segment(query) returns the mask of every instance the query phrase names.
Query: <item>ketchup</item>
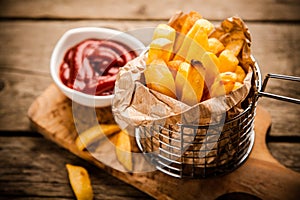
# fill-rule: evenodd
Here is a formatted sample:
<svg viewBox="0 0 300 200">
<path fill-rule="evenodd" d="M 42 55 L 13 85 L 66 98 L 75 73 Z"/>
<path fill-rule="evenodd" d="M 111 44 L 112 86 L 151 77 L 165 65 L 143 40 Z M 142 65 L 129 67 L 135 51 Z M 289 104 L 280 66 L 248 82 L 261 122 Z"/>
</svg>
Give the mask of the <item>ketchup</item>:
<svg viewBox="0 0 300 200">
<path fill-rule="evenodd" d="M 120 67 L 124 66 L 127 62 L 137 57 L 137 54 L 127 46 L 118 42 L 111 40 L 87 39 L 74 46 L 67 51 L 60 67 L 60 77 L 63 83 L 70 88 L 87 94 L 98 95 L 109 95 L 113 93 L 116 77 Z"/>
</svg>

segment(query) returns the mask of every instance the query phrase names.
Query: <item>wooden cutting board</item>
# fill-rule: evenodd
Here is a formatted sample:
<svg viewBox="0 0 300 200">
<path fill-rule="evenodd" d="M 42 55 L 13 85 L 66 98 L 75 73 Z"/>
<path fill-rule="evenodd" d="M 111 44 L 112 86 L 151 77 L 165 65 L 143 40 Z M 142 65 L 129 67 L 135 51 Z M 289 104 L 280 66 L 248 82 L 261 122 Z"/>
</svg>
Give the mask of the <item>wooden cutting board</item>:
<svg viewBox="0 0 300 200">
<path fill-rule="evenodd" d="M 253 149 L 249 157 L 244 164 L 233 172 L 223 176 L 204 179 L 177 179 L 164 174 L 158 171 L 143 173 L 129 173 L 120 171 L 104 164 L 87 152 L 78 150 L 74 142 L 78 135 L 74 123 L 74 115 L 73 110 L 74 104 L 61 93 L 57 87 L 53 84 L 48 87 L 41 96 L 40 96 L 33 102 L 28 111 L 28 116 L 32 122 L 37 131 L 41 133 L 46 138 L 67 149 L 74 154 L 94 164 L 105 171 L 123 181 L 147 193 L 157 199 L 215 199 L 224 194 L 232 192 L 242 192 L 254 195 L 263 199 L 298 199 L 300 195 L 300 174 L 284 167 L 276 160 L 272 157 L 267 148 L 265 138 L 268 130 L 271 124 L 271 118 L 267 111 L 258 106 L 255 121 L 255 141 Z M 106 122 L 112 119 L 112 115 L 109 108 L 105 108 L 100 111 L 100 120 Z M 78 106 L 83 111 L 88 110 L 88 108 Z M 81 127 L 83 129 L 88 127 Z"/>
</svg>

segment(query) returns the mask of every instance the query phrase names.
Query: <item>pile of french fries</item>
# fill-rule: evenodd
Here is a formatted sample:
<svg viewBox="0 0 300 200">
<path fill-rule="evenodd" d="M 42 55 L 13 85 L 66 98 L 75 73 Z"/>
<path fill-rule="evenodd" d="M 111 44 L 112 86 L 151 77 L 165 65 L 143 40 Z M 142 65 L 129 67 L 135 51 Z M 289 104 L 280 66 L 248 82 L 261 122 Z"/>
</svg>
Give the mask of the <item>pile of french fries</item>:
<svg viewBox="0 0 300 200">
<path fill-rule="evenodd" d="M 168 24 L 160 24 L 155 28 L 152 41 L 149 47 L 144 74 L 147 87 L 191 106 L 211 98 L 228 94 L 242 86 L 246 76 L 246 72 L 239 58 L 242 53 L 243 46 L 245 45 L 245 38 L 243 30 L 239 30 L 229 31 L 225 29 L 218 29 L 212 23 L 205 19 L 198 12 L 192 11 L 187 14 L 181 13 L 170 20 Z M 131 138 L 126 130 L 121 130 L 118 124 L 100 124 L 90 128 L 79 134 L 75 141 L 78 150 L 83 151 L 87 150 L 89 146 L 98 143 L 101 149 L 101 140 L 106 137 L 115 145 L 115 151 L 118 161 L 123 165 L 125 169 L 131 172 L 133 171 L 133 161 L 132 154 L 134 147 L 131 142 Z M 77 196 L 81 196 L 83 192 L 88 194 L 88 198 L 92 198 L 92 192 L 89 181 L 86 174 L 82 169 L 67 165 L 67 167 L 70 177 L 71 184 L 75 185 L 78 178 L 89 187 L 77 188 L 74 185 L 74 190 Z M 83 177 L 77 174 L 85 174 Z M 230 28 L 230 24 L 226 26 Z"/>
<path fill-rule="evenodd" d="M 171 97 L 179 100 L 191 106 L 213 97 L 228 94 L 242 86 L 246 73 L 237 58 L 244 44 L 244 39 L 239 37 L 233 37 L 229 40 L 222 40 L 222 36 L 235 33 L 229 33 L 217 31 L 214 25 L 195 11 L 178 16 L 167 24 L 159 24 L 154 31 L 152 41 L 150 44 L 146 63 L 147 65 L 144 74 L 147 87 Z"/>
</svg>

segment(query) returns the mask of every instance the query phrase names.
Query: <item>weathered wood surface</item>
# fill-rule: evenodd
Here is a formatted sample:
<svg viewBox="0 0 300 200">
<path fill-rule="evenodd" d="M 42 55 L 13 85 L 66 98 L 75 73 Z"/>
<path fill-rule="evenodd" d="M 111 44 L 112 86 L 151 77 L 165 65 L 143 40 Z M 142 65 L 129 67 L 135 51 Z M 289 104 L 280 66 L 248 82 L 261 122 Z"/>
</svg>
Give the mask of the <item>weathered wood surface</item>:
<svg viewBox="0 0 300 200">
<path fill-rule="evenodd" d="M 137 190 L 113 177 L 97 167 L 81 159 L 60 147 L 56 144 L 41 137 L 36 133 L 31 134 L 23 133 L 2 132 L 0 139 L 1 146 L 0 151 L 1 156 L 0 169 L 0 199 L 50 199 L 74 199 L 67 177 L 67 172 L 64 164 L 69 163 L 85 167 L 89 172 L 96 199 L 152 199 L 151 197 Z M 286 155 L 297 157 L 299 158 L 299 147 L 297 151 L 292 151 L 284 152 L 282 157 L 286 157 L 284 164 L 294 166 Z M 277 143 L 271 143 L 273 149 L 280 152 L 281 145 Z M 293 148 L 297 148 L 298 144 L 287 144 Z M 297 167 L 299 172 L 300 166 Z"/>
<path fill-rule="evenodd" d="M 72 105 L 69 101 L 59 90 L 56 86 L 51 85 L 43 94 L 36 99 L 29 109 L 28 115 L 37 130 L 47 138 L 82 158 L 96 165 L 116 177 L 132 185 L 158 199 L 163 199 L 167 198 L 176 199 L 194 199 L 199 197 L 202 199 L 214 199 L 227 192 L 237 192 L 241 191 L 247 193 L 257 196 L 263 199 L 297 199 L 300 194 L 298 190 L 300 186 L 300 174 L 286 168 L 281 165 L 272 157 L 267 148 L 265 139 L 267 131 L 270 125 L 271 121 L 270 117 L 266 111 L 258 107 L 255 123 L 256 140 L 252 151 L 246 163 L 235 171 L 225 176 L 208 179 L 189 180 L 185 179 L 176 179 L 157 171 L 144 173 L 129 173 L 118 171 L 114 167 L 104 164 L 91 155 L 89 152 L 79 150 L 75 144 L 75 140 L 78 134 L 75 128 L 72 110 Z M 208 188 L 214 188 L 213 190 Z"/>
<path fill-rule="evenodd" d="M 133 188 L 126 192 L 127 188 L 118 180 L 103 172 L 99 178 L 97 169 L 72 155 L 48 141 L 33 134 L 27 135 L 28 131 L 32 131 L 26 113 L 30 105 L 52 82 L 49 73 L 49 64 L 51 52 L 60 36 L 67 30 L 74 27 L 89 26 L 108 27 L 126 31 L 130 31 L 137 28 L 152 27 L 161 22 L 165 22 L 177 10 L 197 10 L 205 17 L 218 23 L 225 18 L 237 14 L 245 20 L 252 34 L 253 43 L 252 47 L 253 53 L 260 65 L 263 75 L 269 72 L 300 76 L 299 60 L 300 54 L 300 28 L 299 24 L 300 16 L 299 10 L 300 4 L 298 0 L 280 1 L 276 0 L 258 1 L 247 1 L 233 0 L 229 2 L 216 0 L 204 1 L 193 0 L 181 1 L 166 0 L 162 1 L 156 0 L 152 1 L 130 0 L 119 1 L 113 0 L 98 0 L 82 1 L 78 0 L 52 1 L 26 0 L 13 0 L 9 1 L 0 1 L 0 124 L 0 161 L 1 168 L 0 175 L 0 199 L 16 198 L 21 199 L 51 199 L 55 198 L 68 199 L 73 199 L 69 186 L 65 178 L 66 174 L 58 176 L 51 172 L 57 172 L 67 161 L 82 164 L 92 172 L 92 180 L 96 180 L 97 197 L 104 199 L 130 199 L 147 198 Z M 273 156 L 284 165 L 296 171 L 300 171 L 300 143 L 299 139 L 300 131 L 300 125 L 297 121 L 300 117 L 299 106 L 263 98 L 258 101 L 272 116 L 272 126 L 268 146 Z M 299 85 L 275 81 L 270 83 L 268 91 L 299 98 L 300 94 Z M 47 167 L 45 159 L 38 159 L 32 162 L 36 155 L 54 160 L 58 159 L 60 163 L 57 167 L 51 164 Z M 68 192 L 64 194 L 54 192 L 56 186 Z M 50 176 L 59 177 L 57 181 L 47 181 Z M 40 150 L 41 143 L 46 146 Z M 46 181 L 40 183 L 39 177 Z M 118 185 L 119 189 L 114 189 L 114 185 Z M 50 175 L 45 174 L 44 167 Z M 131 197 L 132 192 L 137 196 Z M 65 183 L 63 186 L 57 183 Z M 113 179 L 113 184 L 109 181 Z"/>
<path fill-rule="evenodd" d="M 1 156 L 0 169 L 0 199 L 13 199 L 23 197 L 32 199 L 33 197 L 47 199 L 56 198 L 73 199 L 74 195 L 68 180 L 67 172 L 65 166 L 68 163 L 85 167 L 88 171 L 90 176 L 95 196 L 95 199 L 152 199 L 147 195 L 137 190 L 131 186 L 116 179 L 105 172 L 72 154 L 56 145 L 56 144 L 36 135 L 26 136 L 12 136 L 0 137 L 1 148 L 0 149 Z"/>
<path fill-rule="evenodd" d="M 87 1 L 75 0 L 67 0 L 63 1 L 57 0 L 50 1 L 28 0 L 26 1 L 18 0 L 12 1 L 1 1 L 0 13 L 0 17 L 23 18 L 50 18 L 74 19 L 89 18 L 93 19 L 97 18 L 104 19 L 130 20 L 143 19 L 153 20 L 162 19 L 168 19 L 175 11 L 180 10 L 187 12 L 192 9 L 198 11 L 211 20 L 221 20 L 229 16 L 238 15 L 247 20 L 270 21 L 299 20 L 299 12 L 300 6 L 298 0 L 289 0 L 285 1 L 271 0 L 266 1 L 238 0 L 233 0 L 222 3 L 218 0 L 203 1 L 195 0 L 176 1 L 172 0 L 152 0 L 151 2 L 146 0 L 128 0 L 124 1 L 114 0 L 91 0 Z"/>
</svg>

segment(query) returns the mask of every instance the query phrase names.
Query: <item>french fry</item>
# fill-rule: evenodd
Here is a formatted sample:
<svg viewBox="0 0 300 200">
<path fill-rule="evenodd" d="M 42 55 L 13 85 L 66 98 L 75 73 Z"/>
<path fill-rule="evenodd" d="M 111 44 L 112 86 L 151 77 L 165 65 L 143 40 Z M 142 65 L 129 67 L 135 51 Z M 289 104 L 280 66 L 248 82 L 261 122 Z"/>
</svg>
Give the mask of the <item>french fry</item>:
<svg viewBox="0 0 300 200">
<path fill-rule="evenodd" d="M 171 72 L 165 62 L 161 59 L 156 59 L 148 65 L 144 71 L 145 78 L 147 87 L 173 98 L 176 98 L 175 84 L 173 76 Z"/>
<path fill-rule="evenodd" d="M 191 11 L 188 15 L 182 27 L 180 32 L 182 33 L 180 34 L 185 34 L 190 30 L 197 20 L 202 18 L 202 17 L 199 13 L 195 11 Z"/>
<path fill-rule="evenodd" d="M 206 49 L 210 52 L 214 53 L 216 55 L 218 54 L 226 48 L 224 46 L 218 39 L 214 38 L 209 38 L 208 41 L 208 49 Z"/>
<path fill-rule="evenodd" d="M 219 56 L 219 60 L 220 62 L 219 69 L 220 73 L 229 71 L 233 72 L 235 71 L 237 66 L 239 62 L 237 58 L 235 56 L 233 52 L 227 49 L 223 50 Z"/>
<path fill-rule="evenodd" d="M 92 200 L 93 198 L 93 192 L 90 179 L 87 170 L 80 166 L 75 166 L 70 164 L 66 164 L 66 168 L 68 173 L 69 180 L 74 193 L 77 199 L 78 200 Z"/>
<path fill-rule="evenodd" d="M 153 60 L 158 59 L 162 59 L 166 62 L 168 62 L 172 56 L 174 43 L 175 43 L 176 33 L 175 28 L 174 30 L 171 26 L 164 24 L 159 24 L 155 29 L 153 34 L 152 41 L 150 44 L 149 52 L 148 53 L 147 64 L 150 64 Z"/>
<path fill-rule="evenodd" d="M 220 81 L 219 72 L 219 68 L 218 67 L 220 63 L 218 57 L 214 54 L 210 52 L 207 52 L 202 56 L 201 61 L 206 69 L 206 73 L 205 80 L 206 83 L 208 88 L 210 88 L 212 84 L 213 85 L 215 81 Z M 218 78 L 219 80 L 217 80 Z"/>
<path fill-rule="evenodd" d="M 181 11 L 180 11 L 175 14 L 177 15 L 175 15 L 169 20 L 168 25 L 175 29 L 175 31 L 179 33 L 180 32 L 181 32 L 182 27 L 184 24 L 188 16 L 189 15 L 185 14 Z"/>
<path fill-rule="evenodd" d="M 168 62 L 169 61 L 172 54 L 172 51 L 174 42 L 168 39 L 164 38 L 157 38 L 150 43 L 150 47 L 148 53 L 148 57 L 146 63 L 149 64 L 155 60 L 158 59 L 162 59 L 166 62 Z"/>
<path fill-rule="evenodd" d="M 237 82 L 237 77 L 236 73 L 232 72 L 225 72 L 220 74 L 221 79 L 224 85 L 224 87 L 226 94 L 229 94 L 233 89 L 235 85 L 236 80 Z"/>
<path fill-rule="evenodd" d="M 225 49 L 227 49 L 233 52 L 233 54 L 237 57 L 241 50 L 244 44 L 244 40 L 242 39 L 236 39 L 238 40 L 233 40 L 231 41 L 226 45 Z"/>
<path fill-rule="evenodd" d="M 237 75 L 237 81 L 241 83 L 243 83 L 244 79 L 246 76 L 246 74 L 242 67 L 238 65 L 235 72 Z"/>
<path fill-rule="evenodd" d="M 198 19 L 191 28 L 186 35 L 177 53 L 174 58 L 174 60 L 184 60 L 188 62 L 189 62 L 193 59 L 200 60 L 202 56 L 208 48 L 208 32 L 212 31 L 214 27 L 210 22 L 204 19 Z"/>
<path fill-rule="evenodd" d="M 170 26 L 166 24 L 160 24 L 155 28 L 152 39 L 153 40 L 160 38 L 165 38 L 169 40 L 174 42 L 175 41 L 176 33 L 175 29 L 174 29 Z"/>
<path fill-rule="evenodd" d="M 241 86 L 244 80 L 246 73 L 240 65 L 245 66 L 244 54 L 248 52 L 247 49 L 248 40 L 251 41 L 250 35 L 247 30 L 247 28 L 239 18 L 232 18 L 234 23 L 229 19 L 223 21 L 220 27 L 216 27 L 209 21 L 205 19 L 198 12 L 192 11 L 186 14 L 179 12 L 170 19 L 167 25 L 159 25 L 156 32 L 153 37 L 153 52 L 150 45 L 150 50 L 148 54 L 148 65 L 154 61 L 154 65 L 150 66 L 151 70 L 145 70 L 145 75 L 147 87 L 177 99 L 189 105 L 194 105 L 194 104 L 208 99 L 214 97 L 227 94 Z M 197 68 L 198 73 L 193 72 L 192 60 L 200 61 L 203 66 L 202 71 Z M 161 68 L 155 67 L 161 60 L 164 61 Z M 174 52 L 170 55 L 171 45 Z M 165 41 L 155 41 L 158 39 L 165 39 Z M 157 51 L 154 47 L 160 50 Z M 175 35 L 174 30 L 177 32 Z"/>
<path fill-rule="evenodd" d="M 212 85 L 210 91 L 210 95 L 212 98 L 215 97 L 222 96 L 226 94 L 226 93 L 223 81 L 218 78 L 216 78 L 216 80 Z"/>
<path fill-rule="evenodd" d="M 173 61 L 169 61 L 167 64 L 167 65 L 169 68 L 172 74 L 174 79 L 175 79 L 177 72 L 179 67 L 182 62 L 181 60 L 171 60 Z"/>
<path fill-rule="evenodd" d="M 106 136 L 107 137 L 121 130 L 119 126 L 115 124 L 100 124 L 102 125 L 97 125 L 90 128 L 83 132 L 76 138 L 75 143 L 79 150 L 83 150 L 90 144 L 98 140 L 100 140 Z"/>
<path fill-rule="evenodd" d="M 123 130 L 119 132 L 118 135 L 116 142 L 115 151 L 116 149 L 116 155 L 119 162 L 129 171 L 133 171 L 133 162 L 132 158 L 131 147 L 130 138 L 127 131 L 125 130 Z"/>
<path fill-rule="evenodd" d="M 201 101 L 204 85 L 205 69 L 200 61 L 192 60 L 191 64 L 184 62 L 181 63 L 176 76 L 175 82 L 177 91 L 177 95 L 180 100 L 185 103 L 189 105 L 194 105 Z"/>
<path fill-rule="evenodd" d="M 179 12 L 173 17 L 172 17 L 168 23 L 168 25 L 175 29 L 176 33 L 176 37 L 174 46 L 173 47 L 173 52 L 177 52 L 179 49 L 183 40 L 185 35 L 183 34 L 181 34 L 181 30 L 188 16 L 189 15 L 182 13 L 184 12 Z"/>
</svg>

